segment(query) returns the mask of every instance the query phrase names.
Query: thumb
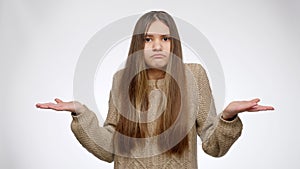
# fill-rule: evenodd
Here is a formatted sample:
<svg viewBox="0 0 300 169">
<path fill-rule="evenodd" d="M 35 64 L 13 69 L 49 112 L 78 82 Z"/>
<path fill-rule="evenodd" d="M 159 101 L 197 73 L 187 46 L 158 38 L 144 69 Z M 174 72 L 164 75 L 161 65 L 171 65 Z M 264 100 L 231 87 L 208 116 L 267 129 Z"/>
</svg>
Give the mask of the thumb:
<svg viewBox="0 0 300 169">
<path fill-rule="evenodd" d="M 63 101 L 57 98 L 54 100 L 58 103 L 62 103 Z"/>
<path fill-rule="evenodd" d="M 258 98 L 254 98 L 256 99 L 252 99 L 251 102 L 256 103 L 260 102 L 260 99 Z"/>
</svg>

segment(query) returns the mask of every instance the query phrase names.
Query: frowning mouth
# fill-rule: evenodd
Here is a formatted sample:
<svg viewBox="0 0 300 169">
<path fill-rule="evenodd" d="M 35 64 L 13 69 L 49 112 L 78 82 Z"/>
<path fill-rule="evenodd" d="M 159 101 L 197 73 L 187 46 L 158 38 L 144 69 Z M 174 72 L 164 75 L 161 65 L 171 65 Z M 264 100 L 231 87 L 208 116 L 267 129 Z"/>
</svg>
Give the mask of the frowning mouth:
<svg viewBox="0 0 300 169">
<path fill-rule="evenodd" d="M 150 57 L 159 58 L 167 57 L 163 54 L 155 54 Z"/>
</svg>

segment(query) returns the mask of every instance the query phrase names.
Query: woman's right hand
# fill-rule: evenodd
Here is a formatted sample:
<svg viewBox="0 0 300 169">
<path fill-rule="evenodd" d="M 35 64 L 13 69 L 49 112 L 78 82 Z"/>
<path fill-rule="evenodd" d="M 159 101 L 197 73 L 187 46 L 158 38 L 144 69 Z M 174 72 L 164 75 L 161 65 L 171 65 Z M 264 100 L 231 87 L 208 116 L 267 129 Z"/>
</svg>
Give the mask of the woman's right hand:
<svg viewBox="0 0 300 169">
<path fill-rule="evenodd" d="M 50 103 L 52 102 L 46 103 L 37 103 L 36 106 L 37 108 L 46 109 L 50 109 L 58 111 L 63 111 L 76 112 L 76 110 L 78 110 L 84 106 L 79 102 L 77 101 L 64 102 L 61 100 L 57 98 L 55 100 L 56 103 Z"/>
</svg>

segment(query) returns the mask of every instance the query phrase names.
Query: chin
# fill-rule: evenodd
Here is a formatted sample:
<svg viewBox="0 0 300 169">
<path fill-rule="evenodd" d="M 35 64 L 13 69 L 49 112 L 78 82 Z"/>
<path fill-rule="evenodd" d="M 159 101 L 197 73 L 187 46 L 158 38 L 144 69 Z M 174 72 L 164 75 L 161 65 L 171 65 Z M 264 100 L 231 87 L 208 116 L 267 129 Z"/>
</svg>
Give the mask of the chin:
<svg viewBox="0 0 300 169">
<path fill-rule="evenodd" d="M 166 68 L 166 64 L 162 65 L 150 65 L 149 68 L 160 69 L 165 69 Z"/>
</svg>

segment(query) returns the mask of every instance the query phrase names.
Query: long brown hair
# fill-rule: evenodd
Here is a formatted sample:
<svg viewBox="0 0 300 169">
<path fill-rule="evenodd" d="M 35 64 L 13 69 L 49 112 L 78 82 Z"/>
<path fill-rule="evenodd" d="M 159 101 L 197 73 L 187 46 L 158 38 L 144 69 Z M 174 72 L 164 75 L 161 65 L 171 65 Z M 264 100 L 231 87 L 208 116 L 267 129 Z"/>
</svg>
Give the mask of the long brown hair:
<svg viewBox="0 0 300 169">
<path fill-rule="evenodd" d="M 121 133 L 116 135 L 115 140 L 117 144 L 117 150 L 123 153 L 128 153 L 135 147 L 136 143 L 133 138 L 144 138 L 149 137 L 148 132 L 147 123 L 138 121 L 139 115 L 137 114 L 148 110 L 149 103 L 148 96 L 150 91 L 149 90 L 147 72 L 147 67 L 144 60 L 143 54 L 145 34 L 154 21 L 159 20 L 169 27 L 171 40 L 170 59 L 165 69 L 165 84 L 166 88 L 165 93 L 167 100 L 167 104 L 166 109 L 157 120 L 155 132 L 156 135 L 160 135 L 170 128 L 170 130 L 163 137 L 159 137 L 158 142 L 160 148 L 169 147 L 167 153 L 181 155 L 188 146 L 188 137 L 184 121 L 186 121 L 186 115 L 184 114 L 186 109 L 185 98 L 185 74 L 184 65 L 182 61 L 182 50 L 178 32 L 176 25 L 172 17 L 167 13 L 163 11 L 152 11 L 143 15 L 137 22 L 133 33 L 128 56 L 124 71 L 121 78 L 120 91 L 121 100 L 126 100 L 129 94 L 130 105 L 125 101 L 121 103 L 121 110 L 122 112 L 116 127 L 116 133 Z M 174 136 L 177 136 L 182 135 L 183 137 L 174 144 Z M 121 83 L 128 80 L 132 80 L 128 83 Z"/>
</svg>

